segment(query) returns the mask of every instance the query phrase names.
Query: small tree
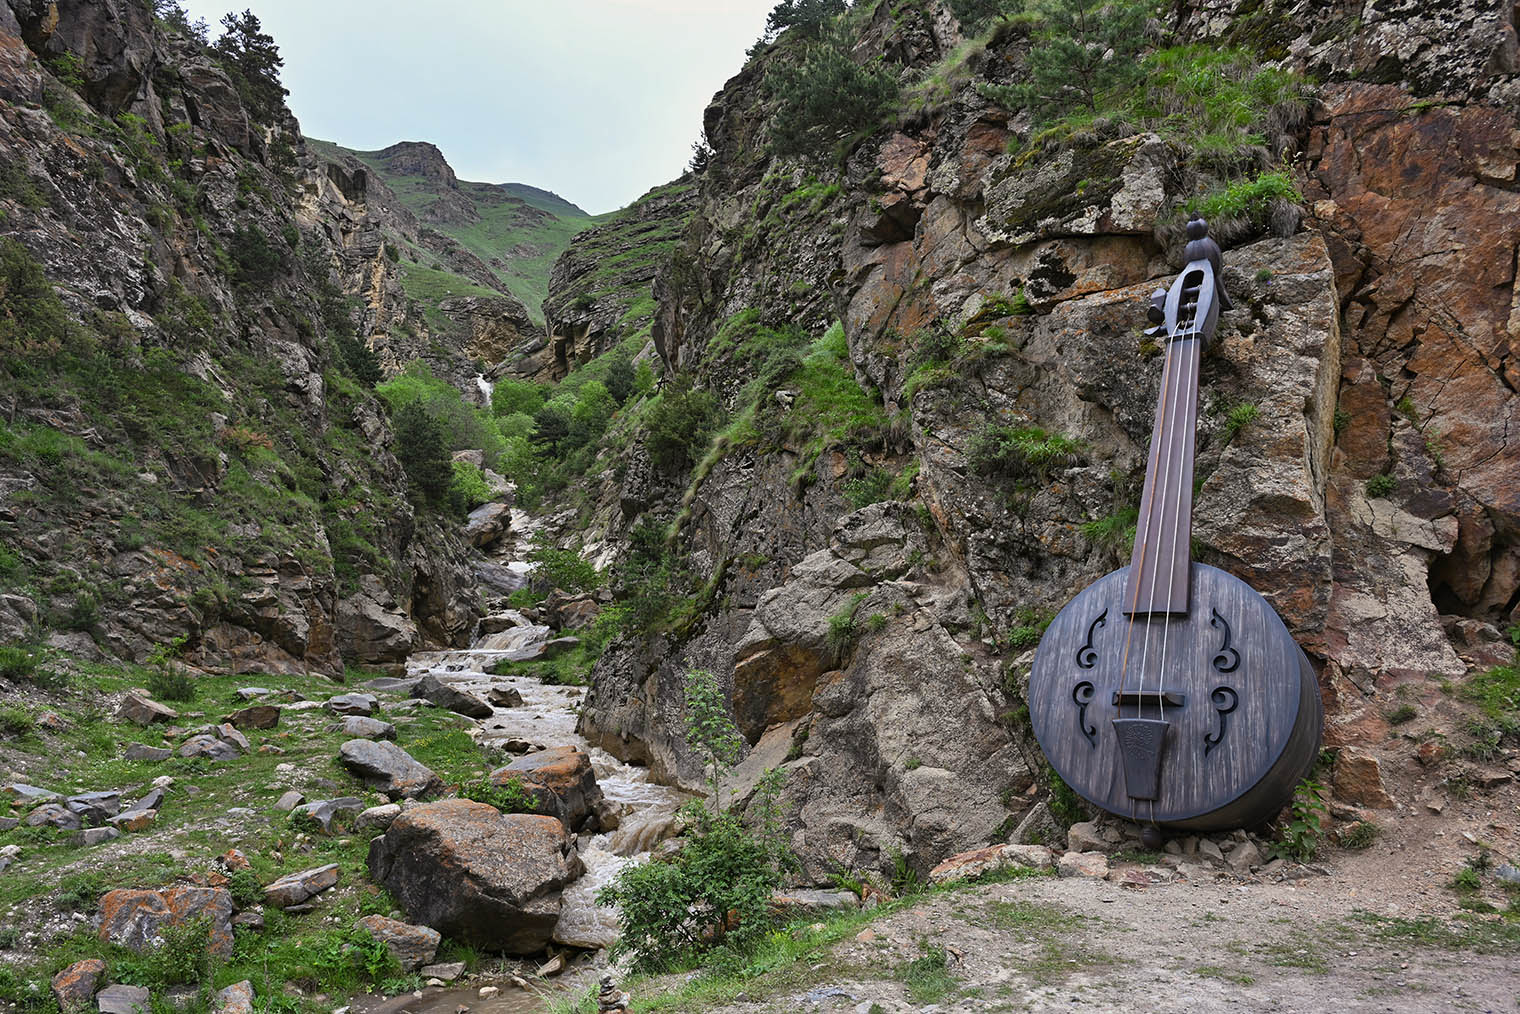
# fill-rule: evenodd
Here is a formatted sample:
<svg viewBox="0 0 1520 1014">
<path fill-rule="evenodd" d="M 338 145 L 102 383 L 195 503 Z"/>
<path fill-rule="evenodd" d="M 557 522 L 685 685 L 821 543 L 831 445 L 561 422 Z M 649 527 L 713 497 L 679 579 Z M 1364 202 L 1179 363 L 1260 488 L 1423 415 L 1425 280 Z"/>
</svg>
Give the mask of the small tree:
<svg viewBox="0 0 1520 1014">
<path fill-rule="evenodd" d="M 729 710 L 724 690 L 717 676 L 709 670 L 691 669 L 684 676 L 684 693 L 688 744 L 703 755 L 703 764 L 712 794 L 711 806 L 715 810 L 722 809 L 720 794 L 722 778 L 743 756 L 743 740 Z"/>
<path fill-rule="evenodd" d="M 852 59 L 842 42 L 827 41 L 811 46 L 802 62 L 780 64 L 767 76 L 767 84 L 779 107 L 771 122 L 770 146 L 780 155 L 802 155 L 821 158 L 843 137 L 878 126 L 899 92 L 899 83 L 890 70 L 879 66 L 863 66 Z"/>
<path fill-rule="evenodd" d="M 622 406 L 635 390 L 636 372 L 630 357 L 622 352 L 613 356 L 609 362 L 604 382 L 607 391 L 618 406 Z"/>
<path fill-rule="evenodd" d="M 213 47 L 255 120 L 267 123 L 277 120 L 283 112 L 288 91 L 282 86 L 279 75 L 284 62 L 272 37 L 263 32 L 260 20 L 251 10 L 245 10 L 241 16 L 230 12 L 222 18 L 223 33 Z"/>
<path fill-rule="evenodd" d="M 789 29 L 814 39 L 820 35 L 825 25 L 847 10 L 846 0 L 782 0 L 768 15 L 766 27 L 766 38 L 772 38 Z"/>
<path fill-rule="evenodd" d="M 450 452 L 442 429 L 420 403 L 412 402 L 403 406 L 395 415 L 396 455 L 405 469 L 412 487 L 430 506 L 441 506 L 447 499 L 454 474 Z"/>
<path fill-rule="evenodd" d="M 1145 44 L 1144 27 L 1150 7 L 1134 0 L 1047 0 L 1037 9 L 1044 22 L 1034 37 L 1028 60 L 1027 81 L 1013 90 L 1042 123 L 1076 112 L 1097 113 L 1103 95 L 1141 78 L 1140 54 Z"/>
</svg>

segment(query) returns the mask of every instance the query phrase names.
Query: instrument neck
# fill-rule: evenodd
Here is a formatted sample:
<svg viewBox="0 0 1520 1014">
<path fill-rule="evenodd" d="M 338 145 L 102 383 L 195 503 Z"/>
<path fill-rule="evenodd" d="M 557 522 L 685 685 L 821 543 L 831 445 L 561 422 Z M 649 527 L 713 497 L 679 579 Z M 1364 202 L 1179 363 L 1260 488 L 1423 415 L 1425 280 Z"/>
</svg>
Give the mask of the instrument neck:
<svg viewBox="0 0 1520 1014">
<path fill-rule="evenodd" d="M 1198 335 L 1171 339 L 1167 341 L 1160 396 L 1158 400 L 1126 594 L 1127 612 L 1133 616 L 1187 614 L 1190 593 L 1191 525 L 1199 369 L 1202 340 Z"/>
</svg>

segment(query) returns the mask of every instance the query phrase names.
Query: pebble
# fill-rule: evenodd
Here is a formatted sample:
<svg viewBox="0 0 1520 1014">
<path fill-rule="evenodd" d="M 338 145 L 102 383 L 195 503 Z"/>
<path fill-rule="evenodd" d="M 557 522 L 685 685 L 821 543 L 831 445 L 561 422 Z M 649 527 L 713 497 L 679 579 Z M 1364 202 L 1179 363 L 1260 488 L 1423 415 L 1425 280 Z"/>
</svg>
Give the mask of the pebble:
<svg viewBox="0 0 1520 1014">
<path fill-rule="evenodd" d="M 478 995 L 480 999 L 488 999 L 497 995 L 500 991 L 498 987 L 492 986 L 483 986 L 478 991 Z"/>
</svg>

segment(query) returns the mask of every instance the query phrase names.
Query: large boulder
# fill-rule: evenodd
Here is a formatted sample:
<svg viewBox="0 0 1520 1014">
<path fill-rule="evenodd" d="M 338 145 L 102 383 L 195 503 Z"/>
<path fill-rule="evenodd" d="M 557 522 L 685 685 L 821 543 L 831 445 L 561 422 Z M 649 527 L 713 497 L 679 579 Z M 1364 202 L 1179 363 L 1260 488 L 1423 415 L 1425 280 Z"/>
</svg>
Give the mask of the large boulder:
<svg viewBox="0 0 1520 1014">
<path fill-rule="evenodd" d="M 360 580 L 359 592 L 338 602 L 336 621 L 337 640 L 343 656 L 367 663 L 398 663 L 404 661 L 419 639 L 416 625 L 382 582 L 374 575 L 365 575 Z"/>
<path fill-rule="evenodd" d="M 411 921 L 433 927 L 444 935 L 486 950 L 526 955 L 542 949 L 549 941 L 560 914 L 562 889 L 583 871 L 562 823 L 551 817 L 518 814 L 504 815 L 493 807 L 469 800 L 452 799 L 413 807 L 396 818 L 386 833 L 371 843 L 369 857 L 370 876 L 396 896 Z"/>
<path fill-rule="evenodd" d="M 595 810 L 602 798 L 589 755 L 573 746 L 558 746 L 524 756 L 490 773 L 490 780 L 500 787 L 515 782 L 534 797 L 537 812 L 557 817 L 571 831 L 579 831 Z"/>
<path fill-rule="evenodd" d="M 429 963 L 434 959 L 441 937 L 439 932 L 426 926 L 416 926 L 375 914 L 359 918 L 358 923 L 374 940 L 383 943 L 405 972 L 409 972 Z"/>
<path fill-rule="evenodd" d="M 413 698 L 426 700 L 438 706 L 472 718 L 489 718 L 493 712 L 491 706 L 474 695 L 459 689 L 430 674 L 421 679 L 412 692 Z"/>
<path fill-rule="evenodd" d="M 346 741 L 340 748 L 340 762 L 368 784 L 394 799 L 401 798 L 417 798 L 439 790 L 443 786 L 440 778 L 432 771 L 394 744 L 360 739 Z"/>
<path fill-rule="evenodd" d="M 221 957 L 231 956 L 233 946 L 231 923 L 233 904 L 230 892 L 223 888 L 175 887 L 161 890 L 121 889 L 110 891 L 101 898 L 99 937 L 104 940 L 138 952 L 157 945 L 166 927 L 178 927 L 202 917 L 209 919 L 211 953 Z"/>
<path fill-rule="evenodd" d="M 499 501 L 481 505 L 471 512 L 465 524 L 464 535 L 477 547 L 486 548 L 498 540 L 504 532 L 509 529 L 511 521 L 511 506 Z"/>
</svg>

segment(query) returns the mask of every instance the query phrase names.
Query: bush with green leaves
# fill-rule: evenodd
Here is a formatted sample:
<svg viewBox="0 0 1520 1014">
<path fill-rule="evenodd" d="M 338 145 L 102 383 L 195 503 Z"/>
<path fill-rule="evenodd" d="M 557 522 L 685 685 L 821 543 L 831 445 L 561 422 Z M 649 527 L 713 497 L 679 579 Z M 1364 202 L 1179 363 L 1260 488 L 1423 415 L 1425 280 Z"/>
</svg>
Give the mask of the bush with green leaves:
<svg viewBox="0 0 1520 1014">
<path fill-rule="evenodd" d="M 449 490 L 449 501 L 455 512 L 462 516 L 482 504 L 491 502 L 495 497 L 481 469 L 468 461 L 457 460 L 452 462 L 453 473 Z"/>
<path fill-rule="evenodd" d="M 646 973 L 675 968 L 700 953 L 721 946 L 741 951 L 761 939 L 771 926 L 770 897 L 781 881 L 769 850 L 733 812 L 714 812 L 694 802 L 682 811 L 690 825 L 680 850 L 672 856 L 626 867 L 613 882 L 598 893 L 598 904 L 622 908 L 622 933 L 611 951 L 614 959 L 631 954 L 633 969 Z"/>
<path fill-rule="evenodd" d="M 1306 861 L 1315 855 L 1324 838 L 1323 819 L 1329 809 L 1324 800 L 1324 787 L 1313 779 L 1307 778 L 1300 783 L 1290 804 L 1290 820 L 1280 830 L 1279 840 L 1272 845 L 1270 850 L 1274 856 L 1300 862 Z"/>
<path fill-rule="evenodd" d="M 261 123 L 276 123 L 283 113 L 287 91 L 280 82 L 280 71 L 284 63 L 273 37 L 263 31 L 261 21 L 249 9 L 240 14 L 228 13 L 221 19 L 223 33 L 214 44 L 213 52 L 232 80 L 253 119 Z"/>
<path fill-rule="evenodd" d="M 802 58 L 775 62 L 766 77 L 766 86 L 777 107 L 770 121 L 769 143 L 773 151 L 784 156 L 807 156 L 817 159 L 825 158 L 843 139 L 879 128 L 900 92 L 899 80 L 889 68 L 877 63 L 857 63 L 851 56 L 851 40 L 838 30 L 825 27 L 820 39 L 807 47 Z"/>
<path fill-rule="evenodd" d="M 478 779 L 462 786 L 460 792 L 462 797 L 492 806 L 503 813 L 536 813 L 540 811 L 540 801 L 533 791 L 527 788 L 520 778 L 510 776 L 498 782 L 489 777 Z"/>
<path fill-rule="evenodd" d="M 0 645 L 0 678 L 12 681 L 30 680 L 35 674 L 42 659 L 42 653 L 38 650 L 18 645 Z"/>
<path fill-rule="evenodd" d="M 493 413 L 498 416 L 507 416 L 520 413 L 530 416 L 542 406 L 546 399 L 544 387 L 531 382 L 509 378 L 503 378 L 495 383 L 491 400 Z"/>
<path fill-rule="evenodd" d="M 656 467 L 667 475 L 679 474 L 690 468 L 697 460 L 721 422 L 722 414 L 716 398 L 708 392 L 693 389 L 689 378 L 683 377 L 667 386 L 657 402 L 650 407 L 645 417 L 646 431 L 646 447 Z"/>
<path fill-rule="evenodd" d="M 549 588 L 557 588 L 567 592 L 592 591 L 601 585 L 602 577 L 595 567 L 572 550 L 547 547 L 533 552 L 529 558 L 535 564 L 534 583 Z"/>
<path fill-rule="evenodd" d="M 1055 468 L 1079 463 L 1084 445 L 1082 441 L 1033 426 L 1011 426 L 990 424 L 973 438 L 968 451 L 969 462 L 973 470 L 987 476 L 1021 479 L 1031 478 L 1044 483 Z"/>
<path fill-rule="evenodd" d="M 1146 44 L 1144 25 L 1153 5 L 1129 0 L 1045 0 L 1034 8 L 1040 23 L 1033 36 L 1023 83 L 1015 87 L 1017 99 L 1043 124 L 1076 111 L 1096 113 L 1107 96 L 1136 82 L 1143 73 L 1139 56 Z"/>
</svg>

